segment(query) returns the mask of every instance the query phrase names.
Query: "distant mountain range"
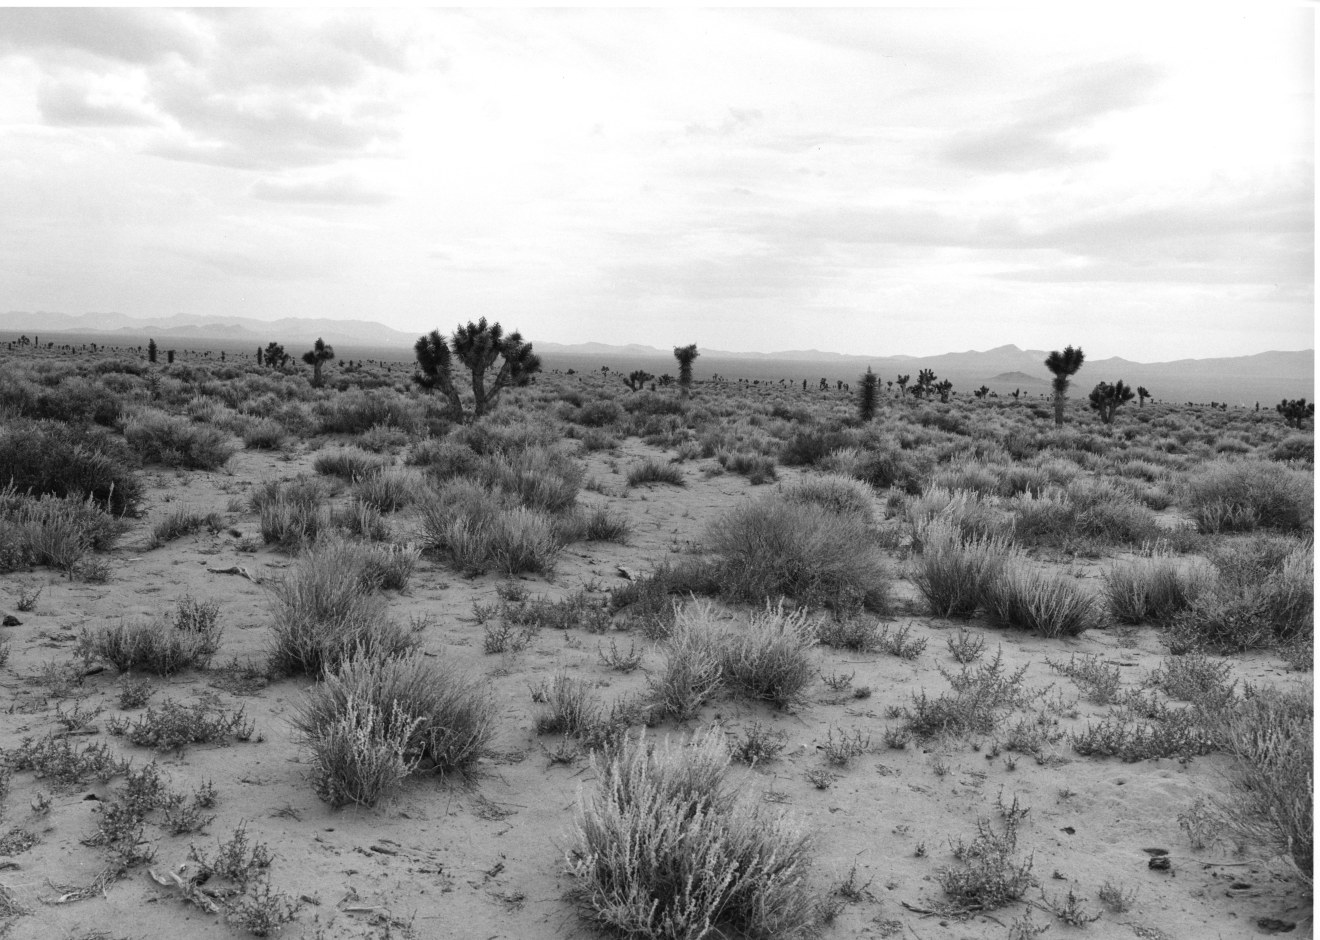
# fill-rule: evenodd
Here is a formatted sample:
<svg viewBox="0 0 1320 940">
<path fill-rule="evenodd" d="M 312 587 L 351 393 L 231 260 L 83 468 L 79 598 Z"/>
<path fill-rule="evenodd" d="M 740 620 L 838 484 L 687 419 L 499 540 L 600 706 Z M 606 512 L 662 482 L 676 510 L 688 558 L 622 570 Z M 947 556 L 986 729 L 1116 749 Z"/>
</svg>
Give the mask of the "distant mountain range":
<svg viewBox="0 0 1320 940">
<path fill-rule="evenodd" d="M 231 347 L 263 345 L 272 340 L 296 347 L 318 337 L 354 356 L 408 359 L 418 334 L 399 331 L 371 321 L 287 318 L 271 322 L 241 317 L 203 317 L 183 315 L 161 318 L 136 318 L 116 313 L 69 314 L 11 312 L 0 314 L 0 333 L 62 334 L 62 338 L 139 345 L 148 337 L 181 342 L 210 340 Z M 728 377 L 799 383 L 805 379 L 812 388 L 824 377 L 830 383 L 854 381 L 868 366 L 887 382 L 908 374 L 914 384 L 921 369 L 932 369 L 940 379 L 950 379 L 963 395 L 983 385 L 1003 395 L 1018 389 L 1029 395 L 1048 393 L 1051 376 L 1043 364 L 1048 352 L 1005 345 L 990 350 L 957 352 L 925 357 L 852 355 L 814 350 L 793 350 L 765 353 L 702 349 L 696 371 L 698 380 L 716 373 Z M 1271 404 L 1284 397 L 1314 397 L 1314 350 L 1265 352 L 1247 356 L 1140 363 L 1117 357 L 1087 361 L 1074 381 L 1074 395 L 1099 381 L 1123 380 L 1130 386 L 1146 385 L 1158 401 L 1222 401 Z M 676 370 L 671 350 L 642 345 L 564 344 L 534 341 L 547 369 L 599 371 L 603 365 L 620 372 L 642 367 L 657 374 Z"/>
</svg>

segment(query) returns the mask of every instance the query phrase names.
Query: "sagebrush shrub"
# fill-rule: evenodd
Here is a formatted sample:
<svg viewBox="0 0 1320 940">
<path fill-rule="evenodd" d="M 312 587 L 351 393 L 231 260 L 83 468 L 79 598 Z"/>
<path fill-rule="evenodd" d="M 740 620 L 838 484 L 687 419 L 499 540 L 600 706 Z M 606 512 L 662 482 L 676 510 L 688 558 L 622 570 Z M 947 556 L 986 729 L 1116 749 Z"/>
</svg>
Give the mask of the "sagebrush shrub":
<svg viewBox="0 0 1320 940">
<path fill-rule="evenodd" d="M 809 883 L 811 859 L 808 838 L 784 816 L 753 802 L 739 800 L 728 774 L 730 757 L 720 729 L 712 729 L 685 747 L 668 741 L 656 746 L 642 738 L 624 742 L 616 752 L 591 759 L 597 780 L 594 790 L 580 799 L 571 846 L 565 855 L 569 871 L 579 881 L 572 893 L 586 918 L 630 937 L 672 940 L 694 940 L 732 933 L 754 940 L 809 936 L 817 926 L 817 905 Z"/>
<path fill-rule="evenodd" d="M 411 651 L 419 642 L 411 632 L 387 618 L 385 601 L 376 593 L 379 583 L 371 568 L 372 556 L 368 546 L 329 538 L 316 543 L 299 558 L 285 576 L 270 588 L 273 619 L 270 665 L 274 673 L 318 675 L 355 655 L 371 655 L 385 657 Z"/>
<path fill-rule="evenodd" d="M 817 625 L 805 609 L 787 610 L 782 601 L 776 606 L 766 605 L 765 610 L 753 615 L 747 631 L 726 633 L 719 643 L 720 667 L 725 684 L 735 695 L 768 702 L 778 708 L 787 708 L 805 701 L 805 691 L 814 679 L 817 670 L 808 653 L 816 642 Z"/>
<path fill-rule="evenodd" d="M 911 579 L 929 603 L 932 614 L 941 617 L 970 618 L 984 602 L 989 585 L 993 582 L 1006 562 L 1015 553 L 1011 543 L 1005 537 L 991 537 L 966 541 L 947 523 L 937 523 L 927 528 L 922 539 L 921 557 L 913 562 Z"/>
<path fill-rule="evenodd" d="M 1314 472 L 1265 460 L 1217 460 L 1205 465 L 1190 476 L 1186 483 L 1188 508 L 1203 533 L 1251 531 L 1258 528 L 1272 528 L 1284 531 L 1299 531 L 1313 528 Z"/>
<path fill-rule="evenodd" d="M 1032 568 L 1022 558 L 1013 558 L 1006 561 L 995 575 L 988 580 L 985 590 L 985 609 L 991 621 L 997 625 L 1033 631 L 1045 637 L 1076 636 L 1100 624 L 1101 620 L 1095 597 L 1069 579 Z"/>
<path fill-rule="evenodd" d="M 1116 621 L 1127 624 L 1154 623 L 1166 626 L 1179 613 L 1187 608 L 1211 586 L 1211 574 L 1199 566 L 1181 563 L 1166 553 L 1156 549 L 1133 561 L 1116 564 L 1104 572 L 1104 593 L 1109 611 Z"/>
<path fill-rule="evenodd" d="M 91 632 L 84 631 L 79 644 L 85 655 L 109 662 L 121 673 L 140 671 L 165 676 L 190 668 L 206 668 L 218 650 L 222 631 L 213 618 L 209 623 L 197 625 L 181 624 L 163 619 L 122 622 L 113 626 L 104 625 Z"/>
<path fill-rule="evenodd" d="M 805 477 L 793 485 L 785 487 L 782 492 L 784 499 L 790 502 L 815 504 L 843 516 L 855 518 L 866 526 L 875 523 L 875 501 L 873 491 L 864 483 L 842 474 L 827 473 Z"/>
<path fill-rule="evenodd" d="M 186 419 L 169 415 L 154 409 L 144 409 L 128 418 L 124 427 L 124 435 L 130 446 L 139 453 L 144 461 L 191 469 L 214 470 L 226 464 L 237 448 L 228 435 L 213 427 L 194 424 Z"/>
<path fill-rule="evenodd" d="M 0 424 L 0 485 L 10 485 L 14 492 L 35 497 L 46 495 L 89 501 L 117 517 L 130 512 L 142 497 L 142 483 L 136 471 L 137 460 L 124 442 L 110 437 L 104 431 L 78 428 L 51 422 L 12 420 Z"/>
<path fill-rule="evenodd" d="M 325 674 L 300 703 L 292 723 L 314 755 L 318 792 L 335 806 L 349 801 L 370 805 L 410 773 L 421 770 L 443 773 L 464 769 L 479 759 L 495 730 L 495 705 L 481 680 L 474 680 L 415 652 L 385 658 L 358 650 Z"/>
<path fill-rule="evenodd" d="M 713 578 L 727 596 L 758 604 L 784 597 L 806 606 L 825 606 L 844 611 L 864 608 L 883 612 L 887 606 L 892 578 L 870 531 L 860 520 L 843 517 L 817 505 L 788 502 L 775 493 L 734 509 L 708 526 L 703 545 L 716 557 L 711 563 Z"/>
</svg>

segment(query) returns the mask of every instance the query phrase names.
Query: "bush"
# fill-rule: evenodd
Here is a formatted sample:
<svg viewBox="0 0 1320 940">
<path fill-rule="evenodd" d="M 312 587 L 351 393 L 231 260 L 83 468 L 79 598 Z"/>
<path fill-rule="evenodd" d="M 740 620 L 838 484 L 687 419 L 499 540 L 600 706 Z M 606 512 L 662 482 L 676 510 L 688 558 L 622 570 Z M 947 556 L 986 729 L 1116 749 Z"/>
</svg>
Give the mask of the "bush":
<svg viewBox="0 0 1320 940">
<path fill-rule="evenodd" d="M 270 661 L 272 671 L 281 674 L 304 674 L 316 677 L 354 656 L 384 657 L 408 652 L 417 646 L 417 637 L 386 618 L 384 600 L 376 593 L 377 575 L 372 569 L 372 556 L 369 547 L 328 538 L 314 544 L 272 588 L 273 634 Z"/>
<path fill-rule="evenodd" d="M 1312 472 L 1265 461 L 1220 461 L 1212 462 L 1190 476 L 1187 482 L 1188 507 L 1202 533 L 1247 532 L 1259 528 L 1274 528 L 1287 532 L 1309 530 L 1313 525 L 1314 482 Z"/>
<path fill-rule="evenodd" d="M 833 452 L 850 446 L 855 443 L 853 436 L 844 431 L 819 429 L 798 430 L 782 447 L 779 456 L 780 462 L 786 466 L 815 466 L 826 458 Z"/>
<path fill-rule="evenodd" d="M 1301 874 L 1309 881 L 1313 873 L 1314 801 L 1313 778 L 1313 711 L 1311 690 L 1248 688 L 1242 699 L 1218 713 L 1209 730 L 1217 745 L 1241 761 L 1237 784 L 1241 797 L 1222 806 L 1229 829 L 1248 841 L 1264 842 L 1290 857 Z"/>
<path fill-rule="evenodd" d="M 275 544 L 285 548 L 297 548 L 315 541 L 330 526 L 330 513 L 325 504 L 326 492 L 320 483 L 314 479 L 300 478 L 289 482 L 269 481 L 255 488 L 249 496 L 249 503 L 253 511 L 259 514 L 261 535 L 267 544 Z"/>
<path fill-rule="evenodd" d="M 805 477 L 798 482 L 783 489 L 782 494 L 784 499 L 791 503 L 815 504 L 839 515 L 854 518 L 868 526 L 874 524 L 875 516 L 873 491 L 865 484 L 857 480 L 841 474 L 829 473 Z"/>
<path fill-rule="evenodd" d="M 807 838 L 784 819 L 749 801 L 740 801 L 728 777 L 729 753 L 718 727 L 697 738 L 686 748 L 666 742 L 657 747 L 642 739 L 622 744 L 616 752 L 591 760 L 598 781 L 593 793 L 580 799 L 572 843 L 566 857 L 570 873 L 580 881 L 572 893 L 589 920 L 632 937 L 699 940 L 716 932 L 763 940 L 809 936 L 817 925 L 816 906 L 808 884 L 810 858 Z"/>
<path fill-rule="evenodd" d="M 505 509 L 499 496 L 480 486 L 464 481 L 458 481 L 446 485 L 421 504 L 422 526 L 428 545 L 446 554 L 454 567 L 466 573 L 477 574 L 493 569 L 509 575 L 525 572 L 546 572 L 551 570 L 564 542 L 559 528 L 551 517 L 541 512 L 524 508 Z"/>
<path fill-rule="evenodd" d="M 335 807 L 349 802 L 372 805 L 408 774 L 420 770 L 444 773 L 467 768 L 481 756 L 493 735 L 496 710 L 482 680 L 469 679 L 417 652 L 386 658 L 359 654 L 344 660 L 305 695 L 292 723 L 314 755 L 317 792 Z"/>
<path fill-rule="evenodd" d="M 448 440 L 427 440 L 413 445 L 405 457 L 405 461 L 408 465 L 421 467 L 436 480 L 441 482 L 457 477 L 472 475 L 476 472 L 480 462 L 479 456 L 468 446 Z"/>
<path fill-rule="evenodd" d="M 124 428 L 124 435 L 129 444 L 145 461 L 189 469 L 216 470 L 229 461 L 236 449 L 228 434 L 211 427 L 197 425 L 183 418 L 176 417 L 151 409 L 146 409 L 128 418 Z"/>
<path fill-rule="evenodd" d="M 385 468 L 358 478 L 352 492 L 357 501 L 384 513 L 396 512 L 409 506 L 417 501 L 424 488 L 420 475 L 415 471 L 397 468 Z"/>
<path fill-rule="evenodd" d="M 644 461 L 630 468 L 627 475 L 627 481 L 630 486 L 637 486 L 649 483 L 659 483 L 677 486 L 684 486 L 686 482 L 680 467 L 674 464 L 660 461 L 653 458 L 649 458 Z"/>
<path fill-rule="evenodd" d="M 1071 580 L 1029 568 L 1022 558 L 1014 558 L 1007 561 L 987 584 L 985 606 L 990 619 L 994 624 L 1033 631 L 1045 637 L 1074 636 L 1099 625 L 1100 621 L 1094 597 L 1080 588 Z"/>
<path fill-rule="evenodd" d="M 180 507 L 171 512 L 153 526 L 149 544 L 150 548 L 157 548 L 171 541 L 194 533 L 206 527 L 212 534 L 219 532 L 224 523 L 218 513 L 212 512 L 204 514 L 186 507 Z"/>
<path fill-rule="evenodd" d="M 561 513 L 573 509 L 581 482 L 582 470 L 575 460 L 564 451 L 554 448 L 535 446 L 509 452 L 488 455 L 479 463 L 477 475 L 483 482 L 512 496 L 524 507 L 548 513 Z"/>
<path fill-rule="evenodd" d="M 776 606 L 767 605 L 764 611 L 753 616 L 747 632 L 725 635 L 719 645 L 719 663 L 724 682 L 734 694 L 755 700 L 765 701 L 779 708 L 787 708 L 805 702 L 805 691 L 815 677 L 816 668 L 807 653 L 816 643 L 816 623 L 809 619 L 805 610 L 786 611 L 782 601 Z"/>
<path fill-rule="evenodd" d="M 1201 568 L 1184 566 L 1158 549 L 1153 549 L 1143 558 L 1115 565 L 1104 572 L 1104 592 L 1109 611 L 1116 621 L 1127 624 L 1155 623 L 1166 626 L 1211 586 L 1212 577 Z"/>
<path fill-rule="evenodd" d="M 708 528 L 703 544 L 715 555 L 711 579 L 720 584 L 722 593 L 756 604 L 786 596 L 801 605 L 849 610 L 861 607 L 881 611 L 886 608 L 891 578 L 871 533 L 860 520 L 840 516 L 819 506 L 789 502 L 775 494 L 732 510 Z"/>
<path fill-rule="evenodd" d="M 284 429 L 278 422 L 265 418 L 257 418 L 247 421 L 241 432 L 241 437 L 246 448 L 252 450 L 279 450 L 283 448 L 286 436 Z"/>
<path fill-rule="evenodd" d="M 318 474 L 333 476 L 350 481 L 357 481 L 381 470 L 389 465 L 388 460 L 355 447 L 343 447 L 318 453 L 313 467 Z"/>
<path fill-rule="evenodd" d="M 970 618 L 984 602 L 989 586 L 998 576 L 1002 567 L 1014 551 L 1009 541 L 1001 536 L 965 542 L 947 522 L 928 527 L 922 539 L 922 553 L 920 559 L 914 562 L 911 579 L 925 597 L 933 615 L 941 617 Z"/>
<path fill-rule="evenodd" d="M 100 659 L 110 663 L 121 673 L 139 670 L 166 677 L 188 668 L 205 668 L 218 650 L 222 631 L 215 621 L 214 608 L 209 608 L 210 614 L 206 616 L 178 616 L 173 620 L 134 621 L 113 626 L 103 626 L 91 633 L 84 631 L 80 640 L 80 648 L 85 656 Z"/>
<path fill-rule="evenodd" d="M 89 551 L 110 549 L 124 531 L 124 524 L 103 512 L 89 501 L 46 495 L 36 499 L 16 495 L 12 490 L 0 490 L 0 572 L 13 570 L 30 565 L 47 565 L 72 573 Z"/>
<path fill-rule="evenodd" d="M 49 495 L 89 500 L 118 517 L 133 509 L 141 497 L 142 485 L 134 470 L 135 458 L 124 443 L 110 438 L 104 432 L 81 430 L 46 422 L 12 421 L 0 426 L 0 485 L 10 484 L 15 492 L 35 496 Z"/>
</svg>

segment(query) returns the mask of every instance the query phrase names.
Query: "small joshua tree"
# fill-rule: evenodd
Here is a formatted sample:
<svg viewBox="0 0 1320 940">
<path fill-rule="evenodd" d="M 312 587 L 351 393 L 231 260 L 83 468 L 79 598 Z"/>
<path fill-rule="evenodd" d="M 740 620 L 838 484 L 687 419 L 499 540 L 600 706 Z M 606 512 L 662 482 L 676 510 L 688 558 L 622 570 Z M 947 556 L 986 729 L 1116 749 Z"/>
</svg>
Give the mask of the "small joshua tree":
<svg viewBox="0 0 1320 940">
<path fill-rule="evenodd" d="M 933 390 L 938 393 L 942 403 L 948 403 L 953 387 L 952 381 L 946 379 L 932 386 Z"/>
<path fill-rule="evenodd" d="M 625 383 L 631 391 L 635 392 L 641 390 L 645 384 L 654 380 L 655 376 L 642 370 L 634 370 L 625 378 Z"/>
<path fill-rule="evenodd" d="M 1286 425 L 1299 429 L 1303 427 L 1305 421 L 1314 417 L 1315 405 L 1307 403 L 1305 398 L 1294 400 L 1285 399 L 1276 407 L 1276 411 L 1284 418 Z"/>
<path fill-rule="evenodd" d="M 280 343 L 272 342 L 267 345 L 264 353 L 266 364 L 273 368 L 283 368 L 289 357 Z"/>
<path fill-rule="evenodd" d="M 147 350 L 148 361 L 153 364 L 157 363 L 158 349 L 155 339 L 149 339 Z"/>
<path fill-rule="evenodd" d="M 936 374 L 930 369 L 920 369 L 916 386 L 913 391 L 914 397 L 925 398 L 930 394 L 936 382 Z"/>
<path fill-rule="evenodd" d="M 311 349 L 304 353 L 302 357 L 303 362 L 313 367 L 313 374 L 311 382 L 313 387 L 321 387 L 323 383 L 322 370 L 323 363 L 334 359 L 335 355 L 332 346 L 325 344 L 322 338 L 318 338 Z"/>
<path fill-rule="evenodd" d="M 167 364 L 173 364 L 175 357 L 175 350 L 171 349 L 172 350 L 167 350 Z"/>
<path fill-rule="evenodd" d="M 906 388 L 910 380 L 910 375 L 900 375 L 895 379 L 900 388 L 900 397 L 906 397 Z"/>
<path fill-rule="evenodd" d="M 456 420 L 463 420 L 462 402 L 453 381 L 452 362 L 454 356 L 470 371 L 474 400 L 474 417 L 479 418 L 495 407 L 501 392 L 508 386 L 525 386 L 541 368 L 541 361 L 517 331 L 505 336 L 500 323 L 491 324 L 483 317 L 477 322 L 458 327 L 449 343 L 435 330 L 419 339 L 414 346 L 419 372 L 413 379 L 423 388 L 440 390 L 449 401 L 451 413 Z M 502 363 L 492 384 L 487 389 L 486 374 L 502 358 Z"/>
<path fill-rule="evenodd" d="M 985 399 L 990 390 L 987 386 L 983 385 L 972 392 L 977 399 Z"/>
<path fill-rule="evenodd" d="M 683 397 L 689 397 L 692 377 L 692 363 L 699 355 L 696 343 L 683 347 L 675 347 L 673 352 L 679 366 L 678 382 Z"/>
<path fill-rule="evenodd" d="M 1136 393 L 1139 399 L 1139 407 L 1144 407 L 1144 402 L 1146 399 L 1151 397 L 1151 393 L 1143 386 L 1138 386 Z"/>
<path fill-rule="evenodd" d="M 1092 410 L 1096 411 L 1104 424 L 1111 424 L 1118 408 L 1125 403 L 1130 401 L 1134 396 L 1134 392 L 1120 380 L 1112 385 L 1102 381 L 1096 385 L 1089 395 L 1089 404 Z"/>
<path fill-rule="evenodd" d="M 876 411 L 878 395 L 878 378 L 869 366 L 866 372 L 860 379 L 860 386 L 858 402 L 859 406 L 859 416 L 864 421 L 870 421 L 874 416 Z"/>
<path fill-rule="evenodd" d="M 256 364 L 259 366 L 263 365 L 263 353 L 262 349 L 259 345 L 256 351 Z"/>
<path fill-rule="evenodd" d="M 1064 411 L 1067 391 L 1069 387 L 1071 377 L 1080 369 L 1084 361 L 1084 354 L 1082 348 L 1075 348 L 1070 345 L 1061 352 L 1053 350 L 1043 363 L 1054 375 L 1053 383 L 1055 420 L 1056 426 L 1062 427 L 1064 421 Z"/>
</svg>

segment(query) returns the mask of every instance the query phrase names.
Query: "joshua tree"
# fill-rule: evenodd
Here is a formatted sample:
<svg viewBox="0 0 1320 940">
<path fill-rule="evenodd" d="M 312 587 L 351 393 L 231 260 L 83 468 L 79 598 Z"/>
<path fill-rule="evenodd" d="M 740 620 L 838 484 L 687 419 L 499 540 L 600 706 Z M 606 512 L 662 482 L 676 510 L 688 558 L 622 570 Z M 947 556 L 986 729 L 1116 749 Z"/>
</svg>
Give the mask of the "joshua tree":
<svg viewBox="0 0 1320 940">
<path fill-rule="evenodd" d="M 436 330 L 420 338 L 415 345 L 419 374 L 414 378 L 423 388 L 438 388 L 448 398 L 453 416 L 458 420 L 463 420 L 462 402 L 453 383 L 452 357 L 456 356 L 470 373 L 474 399 L 474 417 L 479 418 L 496 406 L 500 394 L 505 387 L 526 385 L 541 368 L 541 361 L 517 331 L 505 336 L 499 323 L 491 324 L 483 317 L 477 322 L 458 327 L 449 343 Z M 489 390 L 486 385 L 486 373 L 502 358 L 502 363 Z"/>
<path fill-rule="evenodd" d="M 322 371 L 322 366 L 324 362 L 335 359 L 335 355 L 332 346 L 325 344 L 322 338 L 317 338 L 312 349 L 305 352 L 302 357 L 303 362 L 313 367 L 313 374 L 311 385 L 320 388 L 323 382 Z"/>
<path fill-rule="evenodd" d="M 167 364 L 173 364 L 175 357 L 175 350 L 171 349 L 172 350 L 167 350 Z"/>
<path fill-rule="evenodd" d="M 1089 406 L 1098 413 L 1103 423 L 1107 425 L 1111 423 L 1118 408 L 1125 403 L 1131 401 L 1135 393 L 1120 379 L 1113 385 L 1103 382 L 1098 383 L 1089 395 Z"/>
<path fill-rule="evenodd" d="M 272 342 L 267 345 L 264 353 L 266 364 L 273 368 L 279 368 L 284 366 L 289 357 L 280 343 Z"/>
<path fill-rule="evenodd" d="M 913 390 L 914 397 L 923 398 L 927 397 L 931 393 L 936 381 L 936 376 L 932 369 L 921 369 L 918 376 L 917 383 Z"/>
<path fill-rule="evenodd" d="M 902 397 L 906 395 L 906 388 L 910 380 L 910 375 L 900 375 L 895 378 L 900 388 L 900 396 Z"/>
<path fill-rule="evenodd" d="M 983 385 L 973 392 L 974 396 L 979 399 L 984 399 L 988 394 L 990 390 L 987 386 Z"/>
<path fill-rule="evenodd" d="M 154 339 L 149 339 L 147 350 L 148 361 L 153 364 L 157 362 L 158 348 Z"/>
<path fill-rule="evenodd" d="M 1146 399 L 1151 397 L 1151 393 L 1143 386 L 1138 386 L 1136 393 L 1139 399 L 1139 407 L 1144 407 L 1144 402 Z"/>
<path fill-rule="evenodd" d="M 877 405 L 879 381 L 877 376 L 873 372 L 869 365 L 866 372 L 860 379 L 860 386 L 858 402 L 860 418 L 864 421 L 869 421 L 874 417 Z"/>
<path fill-rule="evenodd" d="M 673 352 L 679 366 L 679 374 L 678 381 L 683 397 L 689 397 L 692 377 L 692 363 L 699 355 L 696 343 L 683 347 L 675 347 Z"/>
<path fill-rule="evenodd" d="M 263 365 L 263 353 L 262 349 L 259 345 L 256 351 L 256 364 L 259 366 Z"/>
<path fill-rule="evenodd" d="M 416 340 L 414 348 L 419 371 L 414 377 L 414 381 L 422 388 L 430 390 L 438 389 L 448 400 L 451 413 L 456 420 L 462 420 L 463 410 L 461 398 L 453 383 L 451 367 L 452 355 L 447 340 L 434 330 Z"/>
<path fill-rule="evenodd" d="M 1069 345 L 1062 352 L 1052 351 L 1043 363 L 1054 375 L 1053 383 L 1055 418 L 1056 426 L 1062 426 L 1064 422 L 1064 408 L 1071 377 L 1080 369 L 1084 361 L 1084 354 L 1082 348 L 1075 348 Z"/>
<path fill-rule="evenodd" d="M 942 403 L 947 403 L 952 392 L 953 386 L 952 382 L 946 379 L 932 386 L 933 390 L 938 393 Z"/>
<path fill-rule="evenodd" d="M 635 392 L 640 390 L 645 384 L 654 380 L 655 376 L 642 370 L 635 370 L 629 374 L 625 381 L 630 390 Z"/>
<path fill-rule="evenodd" d="M 1305 421 L 1314 417 L 1315 404 L 1309 404 L 1303 399 L 1289 400 L 1285 399 L 1276 407 L 1276 411 L 1283 416 L 1286 425 L 1301 429 Z"/>
</svg>

